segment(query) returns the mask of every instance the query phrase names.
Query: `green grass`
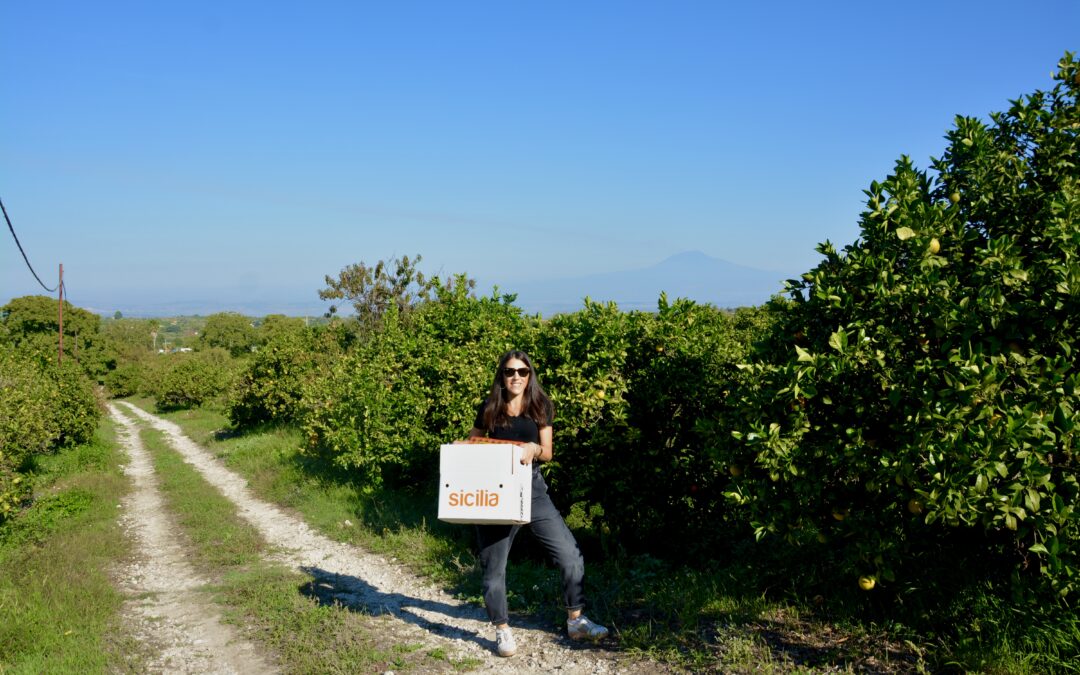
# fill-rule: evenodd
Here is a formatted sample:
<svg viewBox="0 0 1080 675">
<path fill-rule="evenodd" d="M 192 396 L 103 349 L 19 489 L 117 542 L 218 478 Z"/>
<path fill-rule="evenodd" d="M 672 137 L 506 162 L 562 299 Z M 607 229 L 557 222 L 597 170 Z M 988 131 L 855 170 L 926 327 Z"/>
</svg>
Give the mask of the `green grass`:
<svg viewBox="0 0 1080 675">
<path fill-rule="evenodd" d="M 475 569 L 476 561 L 470 549 L 474 537 L 472 527 L 452 526 L 428 518 L 430 509 L 417 505 L 418 495 L 391 491 L 371 495 L 350 481 L 348 474 L 299 453 L 302 438 L 296 429 L 274 428 L 253 434 L 235 435 L 228 433 L 228 419 L 217 410 L 202 408 L 159 415 L 180 425 L 189 436 L 247 479 L 252 489 L 264 499 L 296 510 L 309 523 L 333 539 L 360 544 L 371 550 L 395 557 L 422 573 L 446 584 L 462 583 L 462 573 Z M 470 594 L 479 594 L 479 584 L 467 584 Z M 147 402 L 128 399 L 145 408 Z"/>
<path fill-rule="evenodd" d="M 387 670 L 414 669 L 423 671 L 460 669 L 471 664 L 451 660 L 443 654 L 434 655 L 392 642 L 380 628 L 380 620 L 338 605 L 321 602 L 311 590 L 311 577 L 264 560 L 269 548 L 256 529 L 237 515 L 235 506 L 210 485 L 168 445 L 163 433 L 145 428 L 141 433 L 145 448 L 151 453 L 164 497 L 191 548 L 193 564 L 214 581 L 213 595 L 222 606 L 226 620 L 245 627 L 249 637 L 272 649 L 286 673 L 381 672 Z"/>
<path fill-rule="evenodd" d="M 35 458 L 34 504 L 0 529 L 0 673 L 77 673 L 141 671 L 140 647 L 122 634 L 119 614 L 124 598 L 114 589 L 106 572 L 129 552 L 129 544 L 117 523 L 118 504 L 129 485 L 117 468 L 119 460 L 110 423 L 103 422 L 93 442 Z"/>
<path fill-rule="evenodd" d="M 955 670 L 1000 673 L 1080 672 L 1080 629 L 1076 616 L 1055 611 L 1021 611 L 1004 590 L 978 587 L 959 592 L 951 604 L 929 608 L 875 605 L 877 596 L 849 588 L 819 588 L 812 584 L 813 574 L 790 573 L 806 565 L 791 551 L 751 545 L 731 551 L 727 558 L 690 568 L 643 556 L 587 556 L 588 613 L 617 631 L 619 648 L 643 653 L 690 669 L 727 671 L 825 669 L 880 670 L 897 672 Z M 229 432 L 226 417 L 213 410 L 200 409 L 165 414 L 245 478 L 260 497 L 294 509 L 322 533 L 395 557 L 462 598 L 481 603 L 472 527 L 447 525 L 434 519 L 434 501 L 423 491 L 368 493 L 341 471 L 300 453 L 301 437 L 294 429 L 263 429 L 238 435 Z M 511 611 L 542 618 L 556 628 L 562 623 L 559 577 L 526 540 L 516 545 L 507 573 Z"/>
</svg>

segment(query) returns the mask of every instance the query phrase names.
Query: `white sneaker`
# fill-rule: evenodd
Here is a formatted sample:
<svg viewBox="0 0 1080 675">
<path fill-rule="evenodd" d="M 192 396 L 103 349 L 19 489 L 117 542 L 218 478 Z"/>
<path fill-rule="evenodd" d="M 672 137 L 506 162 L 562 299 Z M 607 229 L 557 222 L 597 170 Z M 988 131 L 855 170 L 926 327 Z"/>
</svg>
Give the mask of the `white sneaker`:
<svg viewBox="0 0 1080 675">
<path fill-rule="evenodd" d="M 496 633 L 497 651 L 500 657 L 508 657 L 513 656 L 516 652 L 516 644 L 512 633 L 509 627 L 504 628 L 497 628 Z"/>
<path fill-rule="evenodd" d="M 584 639 L 595 640 L 599 640 L 607 636 L 609 632 L 606 627 L 596 624 L 584 615 L 580 615 L 575 619 L 568 619 L 567 624 L 568 634 L 571 639 L 579 640 Z"/>
</svg>

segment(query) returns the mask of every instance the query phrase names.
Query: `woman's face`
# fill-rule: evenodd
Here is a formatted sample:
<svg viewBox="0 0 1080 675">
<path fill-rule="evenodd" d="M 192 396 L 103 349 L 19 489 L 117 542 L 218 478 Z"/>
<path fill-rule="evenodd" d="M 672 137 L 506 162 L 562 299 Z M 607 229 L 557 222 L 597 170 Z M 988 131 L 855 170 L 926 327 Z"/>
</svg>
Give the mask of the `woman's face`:
<svg viewBox="0 0 1080 675">
<path fill-rule="evenodd" d="M 515 358 L 511 358 L 505 364 L 501 375 L 505 389 L 511 397 L 515 397 L 523 393 L 527 386 L 529 377 L 531 377 L 528 367 L 523 361 Z"/>
</svg>

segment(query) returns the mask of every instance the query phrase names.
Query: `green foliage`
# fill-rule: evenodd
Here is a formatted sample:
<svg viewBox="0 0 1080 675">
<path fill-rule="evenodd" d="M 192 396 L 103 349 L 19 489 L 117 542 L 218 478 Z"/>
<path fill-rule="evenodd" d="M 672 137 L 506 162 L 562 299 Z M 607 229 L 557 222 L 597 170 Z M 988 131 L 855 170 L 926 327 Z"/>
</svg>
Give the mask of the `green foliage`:
<svg viewBox="0 0 1080 675">
<path fill-rule="evenodd" d="M 137 394 L 142 386 L 144 373 L 146 368 L 141 362 L 135 361 L 121 363 L 114 369 L 106 373 L 103 383 L 105 387 L 112 396 L 118 398 L 131 396 Z"/>
<path fill-rule="evenodd" d="M 265 334 L 267 340 L 246 364 L 230 393 L 226 414 L 234 426 L 242 428 L 264 423 L 296 423 L 301 419 L 304 388 L 331 359 L 340 356 L 339 336 L 334 332 L 321 329 L 317 331 L 306 329 L 302 322 L 275 321 L 264 323 L 261 328 L 271 327 Z"/>
<path fill-rule="evenodd" d="M 234 361 L 224 349 L 212 348 L 204 351 L 169 355 L 166 370 L 163 375 L 159 389 L 156 393 L 156 404 L 159 410 L 170 410 L 197 407 L 223 394 L 229 386 L 234 373 Z"/>
<path fill-rule="evenodd" d="M 154 342 L 154 336 L 158 329 L 157 320 L 127 319 L 103 320 L 100 332 L 105 343 L 105 347 L 112 361 L 126 361 L 138 359 L 153 352 Z"/>
<path fill-rule="evenodd" d="M 24 352 L 37 354 L 44 359 L 57 359 L 59 351 L 59 309 L 57 300 L 44 296 L 23 296 L 12 300 L 0 309 L 0 320 L 5 328 L 6 339 Z M 109 356 L 99 335 L 100 316 L 74 306 L 65 300 L 63 304 L 63 337 L 64 359 L 78 362 L 92 379 L 99 380 L 110 366 Z"/>
<path fill-rule="evenodd" d="M 23 473 L 24 464 L 31 453 L 45 451 L 50 447 L 54 434 L 49 415 L 49 381 L 23 359 L 19 359 L 11 346 L 0 346 L 0 523 L 11 515 L 28 493 L 29 485 Z"/>
<path fill-rule="evenodd" d="M 199 345 L 201 349 L 214 348 L 220 348 L 228 352 L 234 357 L 249 353 L 258 343 L 258 334 L 248 318 L 234 312 L 226 312 L 213 314 L 207 318 L 206 323 L 199 337 Z"/>
<path fill-rule="evenodd" d="M 57 425 L 58 431 L 53 446 L 67 446 L 89 442 L 92 438 L 101 414 L 101 407 L 94 393 L 93 387 L 77 363 L 65 360 L 62 365 L 47 363 L 43 369 L 51 379 L 54 387 L 50 400 L 53 409 L 52 413 Z"/>
<path fill-rule="evenodd" d="M 580 525 L 629 548 L 649 548 L 658 535 L 685 534 L 705 549 L 726 533 L 716 522 L 727 510 L 718 485 L 723 469 L 703 449 L 707 442 L 697 424 L 740 376 L 735 364 L 747 357 L 750 343 L 764 332 L 768 319 L 765 310 L 748 310 L 732 317 L 712 307 L 661 298 L 659 313 L 622 313 L 615 305 L 587 302 L 581 311 L 556 317 L 544 323 L 522 317 L 509 296 L 478 299 L 467 294 L 466 283 L 437 286 L 437 296 L 402 316 L 392 304 L 379 324 L 370 326 L 346 355 L 317 376 L 306 378 L 301 421 L 312 452 L 321 452 L 339 466 L 360 470 L 361 481 L 370 485 L 422 483 L 435 469 L 439 444 L 468 434 L 478 405 L 490 387 L 494 362 L 508 348 L 521 348 L 531 353 L 556 408 L 554 461 L 545 468 L 554 495 L 573 506 Z M 245 394 L 231 410 L 235 422 L 273 418 L 276 408 L 296 410 L 294 370 L 302 371 L 303 347 L 268 349 L 256 359 L 244 380 Z M 686 548 L 676 555 L 696 553 Z"/>
<path fill-rule="evenodd" d="M 308 331 L 304 318 L 290 317 L 278 314 L 265 316 L 256 327 L 257 341 L 260 346 L 281 342 L 291 337 L 302 338 Z"/>
<path fill-rule="evenodd" d="M 396 305 L 389 306 L 378 328 L 324 374 L 310 382 L 305 395 L 304 431 L 309 441 L 309 452 L 325 453 L 338 466 L 359 470 L 360 476 L 372 486 L 377 485 L 386 477 L 432 477 L 440 444 L 467 435 L 475 415 L 475 409 L 490 386 L 494 358 L 511 347 L 528 343 L 529 325 L 517 308 L 495 297 L 479 299 L 467 294 L 467 284 L 459 282 L 448 286 L 436 285 L 436 299 L 417 307 L 408 318 L 399 316 Z"/>
<path fill-rule="evenodd" d="M 36 454 L 51 452 L 58 447 L 87 442 L 93 435 L 100 413 L 92 388 L 81 368 L 68 360 L 61 368 L 51 361 L 0 343 L 0 522 L 12 514 L 28 493 L 29 485 L 26 474 L 27 463 Z"/>
<path fill-rule="evenodd" d="M 396 308 L 399 317 L 405 316 L 415 307 L 437 296 L 438 289 L 451 286 L 452 282 L 441 282 L 438 277 L 428 278 L 416 268 L 423 258 L 419 254 L 412 259 L 407 256 L 392 259 L 389 263 L 380 260 L 373 267 L 364 263 L 352 264 L 342 269 L 337 278 L 325 276 L 326 288 L 319 291 L 319 297 L 324 300 L 345 300 L 352 305 L 361 328 L 376 325 L 391 307 Z M 461 275 L 456 281 L 465 284 L 466 293 L 475 287 L 476 282 Z M 329 306 L 328 315 L 337 313 L 337 304 Z"/>
<path fill-rule="evenodd" d="M 727 470 L 703 450 L 715 430 L 700 425 L 700 420 L 717 410 L 740 375 L 735 365 L 747 357 L 750 344 L 765 332 L 770 318 L 766 310 L 742 310 L 733 316 L 711 307 L 683 300 L 670 303 L 662 296 L 656 313 L 621 313 L 615 306 L 587 302 L 581 311 L 556 317 L 542 331 L 536 357 L 556 406 L 556 457 L 548 473 L 553 491 L 573 504 L 582 525 L 592 524 L 599 534 L 629 550 L 655 550 L 656 541 L 676 536 L 689 543 L 677 551 L 658 552 L 667 556 L 715 555 L 715 544 L 728 540 L 737 529 L 724 524 L 727 509 L 720 492 Z"/>
<path fill-rule="evenodd" d="M 929 561 L 946 550 L 967 550 L 971 558 L 1001 561 L 1018 575 L 1036 573 L 1061 596 L 1075 591 L 1080 580 L 1077 433 L 1080 422 L 1080 373 L 1076 368 L 1080 339 L 1080 185 L 1076 62 L 1070 54 L 1062 61 L 1056 88 L 1023 98 L 987 123 L 959 117 L 932 178 L 902 158 L 885 182 L 871 184 L 859 240 L 838 253 L 828 242 L 818 248 L 825 260 L 793 285 L 794 299 L 772 340 L 749 369 L 755 386 L 744 391 L 740 412 L 725 419 L 737 429 L 738 445 L 715 444 L 718 460 L 749 468 L 728 487 L 728 498 L 745 509 L 760 536 L 779 535 L 796 545 L 825 540 L 839 575 L 873 575 L 897 593 L 931 593 L 937 580 L 922 573 Z"/>
</svg>

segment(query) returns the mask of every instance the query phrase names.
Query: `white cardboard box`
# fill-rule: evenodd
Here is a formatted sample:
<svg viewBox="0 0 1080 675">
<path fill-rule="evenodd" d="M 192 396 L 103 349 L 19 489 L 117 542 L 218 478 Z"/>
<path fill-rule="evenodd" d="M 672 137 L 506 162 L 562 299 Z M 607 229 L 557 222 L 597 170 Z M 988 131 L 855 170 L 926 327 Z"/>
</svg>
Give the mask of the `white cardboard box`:
<svg viewBox="0 0 1080 675">
<path fill-rule="evenodd" d="M 438 519 L 453 523 L 498 524 L 525 524 L 531 521 L 531 508 L 532 466 L 520 464 L 523 448 L 511 443 L 464 443 L 442 445 L 440 452 L 440 473 Z"/>
</svg>

